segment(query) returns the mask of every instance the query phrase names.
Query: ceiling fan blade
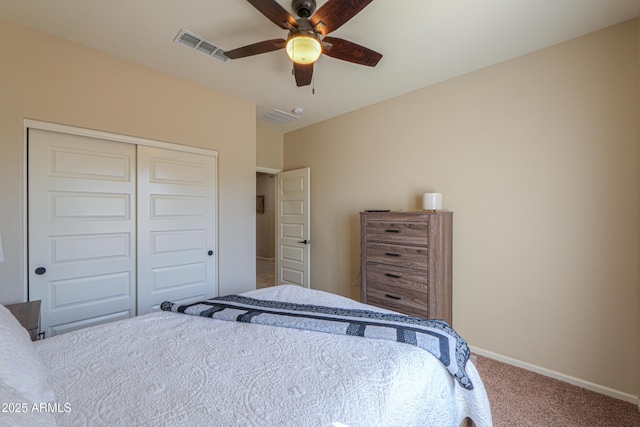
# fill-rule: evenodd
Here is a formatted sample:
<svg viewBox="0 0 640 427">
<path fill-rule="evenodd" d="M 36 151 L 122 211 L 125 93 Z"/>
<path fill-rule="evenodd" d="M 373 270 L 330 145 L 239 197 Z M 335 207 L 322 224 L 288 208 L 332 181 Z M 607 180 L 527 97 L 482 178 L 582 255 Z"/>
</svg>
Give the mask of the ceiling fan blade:
<svg viewBox="0 0 640 427">
<path fill-rule="evenodd" d="M 329 0 L 313 14 L 309 20 L 310 24 L 320 33 L 324 36 L 331 32 L 336 30 L 366 7 L 366 6 L 374 0 Z"/>
<path fill-rule="evenodd" d="M 291 29 L 291 27 L 297 28 L 298 24 L 295 18 L 290 13 L 274 0 L 246 0 L 250 3 L 267 18 L 280 27 L 284 29 Z"/>
<path fill-rule="evenodd" d="M 228 51 L 223 54 L 230 59 L 236 59 L 250 56 L 269 52 L 277 50 L 284 48 L 286 41 L 283 39 L 274 39 L 260 42 L 242 47 Z"/>
<path fill-rule="evenodd" d="M 313 73 L 314 63 L 308 64 L 301 64 L 293 63 L 294 68 L 294 72 L 296 83 L 298 87 L 305 86 L 311 84 Z"/>
<path fill-rule="evenodd" d="M 382 57 L 382 54 L 379 53 L 365 47 L 343 39 L 330 37 L 325 37 L 322 42 L 323 43 L 322 52 L 326 55 L 338 59 L 347 61 L 358 64 L 372 67 L 376 66 Z"/>
</svg>

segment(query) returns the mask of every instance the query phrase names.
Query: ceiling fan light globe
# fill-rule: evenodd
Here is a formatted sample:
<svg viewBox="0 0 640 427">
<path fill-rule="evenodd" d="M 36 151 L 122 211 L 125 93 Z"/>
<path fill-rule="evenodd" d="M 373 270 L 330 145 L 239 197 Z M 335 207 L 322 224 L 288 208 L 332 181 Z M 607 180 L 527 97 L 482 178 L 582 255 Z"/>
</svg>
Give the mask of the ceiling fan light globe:
<svg viewBox="0 0 640 427">
<path fill-rule="evenodd" d="M 301 35 L 299 36 L 292 37 L 287 41 L 286 50 L 287 54 L 292 61 L 299 64 L 311 64 L 317 61 L 322 52 L 322 48 L 318 39 L 311 36 Z"/>
</svg>

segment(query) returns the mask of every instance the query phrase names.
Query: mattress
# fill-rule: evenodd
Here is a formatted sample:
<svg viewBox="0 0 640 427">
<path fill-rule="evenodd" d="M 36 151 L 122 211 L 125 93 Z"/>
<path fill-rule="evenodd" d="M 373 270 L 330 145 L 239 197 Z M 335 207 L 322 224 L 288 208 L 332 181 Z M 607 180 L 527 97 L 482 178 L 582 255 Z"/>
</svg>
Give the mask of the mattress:
<svg viewBox="0 0 640 427">
<path fill-rule="evenodd" d="M 59 426 L 149 426 L 164 425 L 219 426 L 457 426 L 468 416 L 479 426 L 492 425 L 487 395 L 477 371 L 471 362 L 467 362 L 467 372 L 475 387 L 471 391 L 459 386 L 443 365 L 427 351 L 404 343 L 255 324 L 231 322 L 165 312 L 157 312 L 146 315 L 76 331 L 33 343 L 42 359 L 57 402 L 71 409 L 54 414 Z M 335 295 L 291 285 L 283 285 L 242 294 L 253 298 L 338 307 L 386 311 Z"/>
</svg>

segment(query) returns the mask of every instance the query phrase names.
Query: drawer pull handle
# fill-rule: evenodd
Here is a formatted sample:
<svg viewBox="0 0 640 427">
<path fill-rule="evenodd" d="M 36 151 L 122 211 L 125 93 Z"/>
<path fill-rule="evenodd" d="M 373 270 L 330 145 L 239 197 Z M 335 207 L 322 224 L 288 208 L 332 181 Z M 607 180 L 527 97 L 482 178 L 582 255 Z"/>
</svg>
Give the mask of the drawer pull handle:
<svg viewBox="0 0 640 427">
<path fill-rule="evenodd" d="M 388 252 L 384 254 L 387 256 L 394 257 L 399 257 L 402 255 L 398 253 L 394 253 Z"/>
<path fill-rule="evenodd" d="M 400 233 L 401 230 L 395 229 L 386 229 L 385 232 L 390 233 Z"/>
<path fill-rule="evenodd" d="M 390 298 L 396 300 L 401 300 L 401 297 L 396 296 L 391 294 L 385 294 L 385 297 Z"/>
<path fill-rule="evenodd" d="M 399 279 L 403 276 L 399 275 L 401 274 L 386 273 L 384 274 L 387 276 L 393 278 Z"/>
</svg>

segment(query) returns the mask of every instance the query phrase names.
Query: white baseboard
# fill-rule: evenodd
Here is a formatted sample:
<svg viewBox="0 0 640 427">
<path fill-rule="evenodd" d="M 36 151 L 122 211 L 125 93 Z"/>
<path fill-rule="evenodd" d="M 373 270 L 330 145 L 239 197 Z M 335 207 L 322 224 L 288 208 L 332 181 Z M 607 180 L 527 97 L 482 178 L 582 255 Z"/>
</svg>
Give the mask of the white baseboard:
<svg viewBox="0 0 640 427">
<path fill-rule="evenodd" d="M 473 353 L 521 368 L 571 384 L 621 400 L 637 404 L 639 412 L 640 410 L 640 396 L 636 396 L 583 380 L 564 374 L 534 365 L 515 359 L 485 350 L 477 347 L 469 346 Z"/>
</svg>

